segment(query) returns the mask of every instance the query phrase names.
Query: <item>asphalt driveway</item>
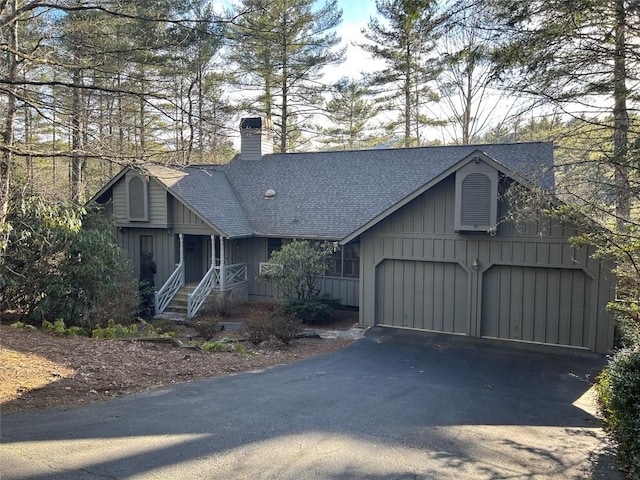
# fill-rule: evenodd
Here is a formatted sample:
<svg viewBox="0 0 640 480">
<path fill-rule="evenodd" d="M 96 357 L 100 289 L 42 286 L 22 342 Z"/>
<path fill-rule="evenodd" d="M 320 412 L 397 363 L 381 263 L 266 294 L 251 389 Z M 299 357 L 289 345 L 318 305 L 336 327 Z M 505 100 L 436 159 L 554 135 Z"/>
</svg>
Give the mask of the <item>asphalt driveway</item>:
<svg viewBox="0 0 640 480">
<path fill-rule="evenodd" d="M 1 421 L 0 472 L 1 479 L 341 479 L 417 479 L 621 478 L 611 467 L 611 455 L 603 450 L 604 435 L 585 398 L 589 385 L 575 377 L 594 376 L 606 362 L 603 357 L 589 354 L 569 355 L 554 351 L 539 352 L 491 343 L 374 327 L 366 336 L 341 352 L 263 371 L 196 382 L 79 408 L 3 415 Z"/>
</svg>

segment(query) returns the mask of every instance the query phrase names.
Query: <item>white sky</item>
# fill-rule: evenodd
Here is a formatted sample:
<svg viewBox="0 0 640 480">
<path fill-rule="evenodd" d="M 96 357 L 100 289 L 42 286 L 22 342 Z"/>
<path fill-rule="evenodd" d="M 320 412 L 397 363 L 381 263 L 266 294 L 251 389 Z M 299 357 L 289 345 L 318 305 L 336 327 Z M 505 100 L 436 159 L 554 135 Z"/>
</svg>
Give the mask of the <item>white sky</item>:
<svg viewBox="0 0 640 480">
<path fill-rule="evenodd" d="M 361 32 L 362 28 L 366 26 L 370 18 L 376 15 L 376 11 L 375 0 L 337 0 L 338 5 L 343 11 L 343 21 L 336 31 L 342 40 L 343 44 L 347 46 L 346 61 L 342 65 L 325 68 L 324 81 L 327 83 L 333 83 L 343 76 L 347 76 L 353 78 L 359 77 L 361 72 L 368 71 L 373 71 L 376 67 L 380 65 L 380 61 L 373 61 L 369 55 L 353 44 L 364 41 Z M 317 1 L 322 4 L 322 0 Z"/>
</svg>

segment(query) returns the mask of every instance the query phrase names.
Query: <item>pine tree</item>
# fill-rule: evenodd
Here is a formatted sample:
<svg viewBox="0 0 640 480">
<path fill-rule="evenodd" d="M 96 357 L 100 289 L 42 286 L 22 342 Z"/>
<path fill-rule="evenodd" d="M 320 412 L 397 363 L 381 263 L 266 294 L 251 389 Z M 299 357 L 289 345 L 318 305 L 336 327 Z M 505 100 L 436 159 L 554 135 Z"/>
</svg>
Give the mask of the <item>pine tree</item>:
<svg viewBox="0 0 640 480">
<path fill-rule="evenodd" d="M 311 117 L 322 103 L 320 95 L 322 88 L 320 81 L 322 67 L 342 61 L 344 50 L 336 49 L 340 39 L 336 36 L 335 29 L 340 24 L 342 12 L 337 7 L 336 0 L 329 0 L 316 11 L 314 0 L 244 0 L 236 8 L 235 13 L 237 20 L 230 25 L 228 34 L 231 39 L 229 61 L 235 66 L 237 86 L 253 96 L 244 103 L 245 109 L 264 116 L 277 126 L 278 149 L 283 153 L 300 145 L 302 133 L 309 127 Z"/>
<path fill-rule="evenodd" d="M 329 147 L 346 150 L 358 149 L 368 146 L 371 140 L 367 133 L 371 127 L 370 123 L 377 114 L 379 109 L 372 100 L 370 90 L 364 83 L 346 77 L 339 80 L 333 87 L 333 92 L 326 105 L 326 117 L 330 126 L 318 128 L 323 136 L 320 141 Z"/>
<path fill-rule="evenodd" d="M 370 81 L 372 86 L 376 87 L 382 103 L 387 111 L 399 110 L 398 119 L 389 123 L 389 129 L 394 133 L 397 126 L 403 126 L 403 143 L 405 147 L 423 144 L 421 128 L 432 123 L 425 113 L 425 103 L 436 101 L 438 97 L 429 84 L 436 79 L 439 67 L 434 55 L 440 20 L 436 13 L 437 3 L 433 0 L 376 0 L 377 13 L 381 18 L 371 18 L 367 26 L 362 32 L 369 42 L 358 45 L 371 54 L 374 59 L 383 59 L 387 66 L 379 72 L 372 74 Z"/>
<path fill-rule="evenodd" d="M 632 128 L 639 129 L 640 125 L 631 126 L 629 108 L 638 108 L 638 85 L 629 80 L 640 76 L 640 59 L 637 54 L 640 44 L 640 4 L 626 0 L 591 0 L 580 2 L 569 2 L 561 0 L 524 2 L 511 0 L 492 0 L 496 20 L 500 21 L 502 44 L 496 49 L 495 58 L 498 72 L 512 91 L 532 97 L 540 104 L 550 104 L 574 116 L 600 117 L 600 127 L 610 132 L 612 148 L 601 152 L 612 173 L 611 181 L 616 191 L 616 208 L 613 214 L 620 232 L 630 220 L 633 164 L 629 148 L 629 134 Z M 613 122 L 606 121 L 606 116 L 612 116 Z"/>
</svg>

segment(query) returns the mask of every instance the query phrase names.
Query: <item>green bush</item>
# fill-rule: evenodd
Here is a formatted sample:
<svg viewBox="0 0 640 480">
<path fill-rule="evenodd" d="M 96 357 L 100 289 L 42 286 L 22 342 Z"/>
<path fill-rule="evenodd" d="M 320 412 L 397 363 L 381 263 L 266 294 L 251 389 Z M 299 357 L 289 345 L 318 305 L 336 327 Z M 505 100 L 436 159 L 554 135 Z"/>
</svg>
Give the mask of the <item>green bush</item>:
<svg viewBox="0 0 640 480">
<path fill-rule="evenodd" d="M 138 293 L 133 276 L 133 269 L 124 252 L 118 247 L 112 225 L 108 224 L 99 211 L 49 202 L 39 196 L 23 196 L 17 190 L 10 200 L 7 220 L 11 224 L 6 251 L 0 266 L 0 311 L 11 310 L 37 323 L 50 318 L 61 319 L 68 325 L 82 326 L 90 330 L 96 325 L 105 323 L 108 319 L 131 320 L 138 305 Z"/>
<path fill-rule="evenodd" d="M 327 260 L 332 251 L 332 245 L 326 242 L 313 242 L 306 240 L 295 240 L 282 246 L 280 250 L 275 251 L 270 255 L 269 262 L 273 266 L 266 272 L 261 274 L 262 278 L 275 282 L 282 298 L 312 298 L 317 296 L 319 292 L 319 279 L 323 276 L 326 269 Z"/>
<path fill-rule="evenodd" d="M 113 320 L 109 320 L 107 326 L 105 327 L 96 326 L 92 332 L 92 338 L 101 339 L 108 339 L 124 337 L 139 336 L 140 332 L 138 325 L 132 324 L 128 327 L 114 322 Z"/>
<path fill-rule="evenodd" d="M 246 347 L 236 339 L 230 339 L 226 337 L 216 341 L 205 342 L 201 346 L 202 351 L 215 353 L 219 352 L 246 353 Z"/>
<path fill-rule="evenodd" d="M 59 319 L 52 323 L 45 320 L 42 321 L 42 328 L 56 334 L 74 336 L 87 336 L 87 332 L 82 327 L 74 326 L 67 327 L 62 319 Z"/>
<path fill-rule="evenodd" d="M 22 329 L 30 331 L 37 331 L 37 328 L 32 325 L 23 323 L 24 322 L 15 322 L 10 325 L 10 328 L 17 329 Z"/>
<path fill-rule="evenodd" d="M 633 479 L 640 479 L 640 348 L 627 346 L 617 351 L 599 377 L 596 386 L 599 407 L 604 419 L 606 429 L 611 435 L 617 445 L 617 455 L 622 468 L 628 471 Z"/>
<path fill-rule="evenodd" d="M 293 316 L 305 324 L 316 325 L 328 324 L 333 319 L 333 309 L 325 302 L 315 298 L 300 298 L 298 299 L 290 299 L 285 303 L 283 308 L 285 314 Z"/>
</svg>

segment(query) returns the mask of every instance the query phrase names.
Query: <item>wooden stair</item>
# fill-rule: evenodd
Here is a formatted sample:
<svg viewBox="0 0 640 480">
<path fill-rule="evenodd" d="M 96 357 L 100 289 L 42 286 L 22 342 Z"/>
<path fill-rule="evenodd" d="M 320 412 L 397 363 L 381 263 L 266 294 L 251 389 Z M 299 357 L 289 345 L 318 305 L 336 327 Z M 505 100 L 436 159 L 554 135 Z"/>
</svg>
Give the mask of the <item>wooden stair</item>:
<svg viewBox="0 0 640 480">
<path fill-rule="evenodd" d="M 179 290 L 170 302 L 165 309 L 164 313 L 168 313 L 182 316 L 187 317 L 187 309 L 188 297 L 193 291 L 196 287 L 196 285 L 185 285 Z"/>
</svg>

